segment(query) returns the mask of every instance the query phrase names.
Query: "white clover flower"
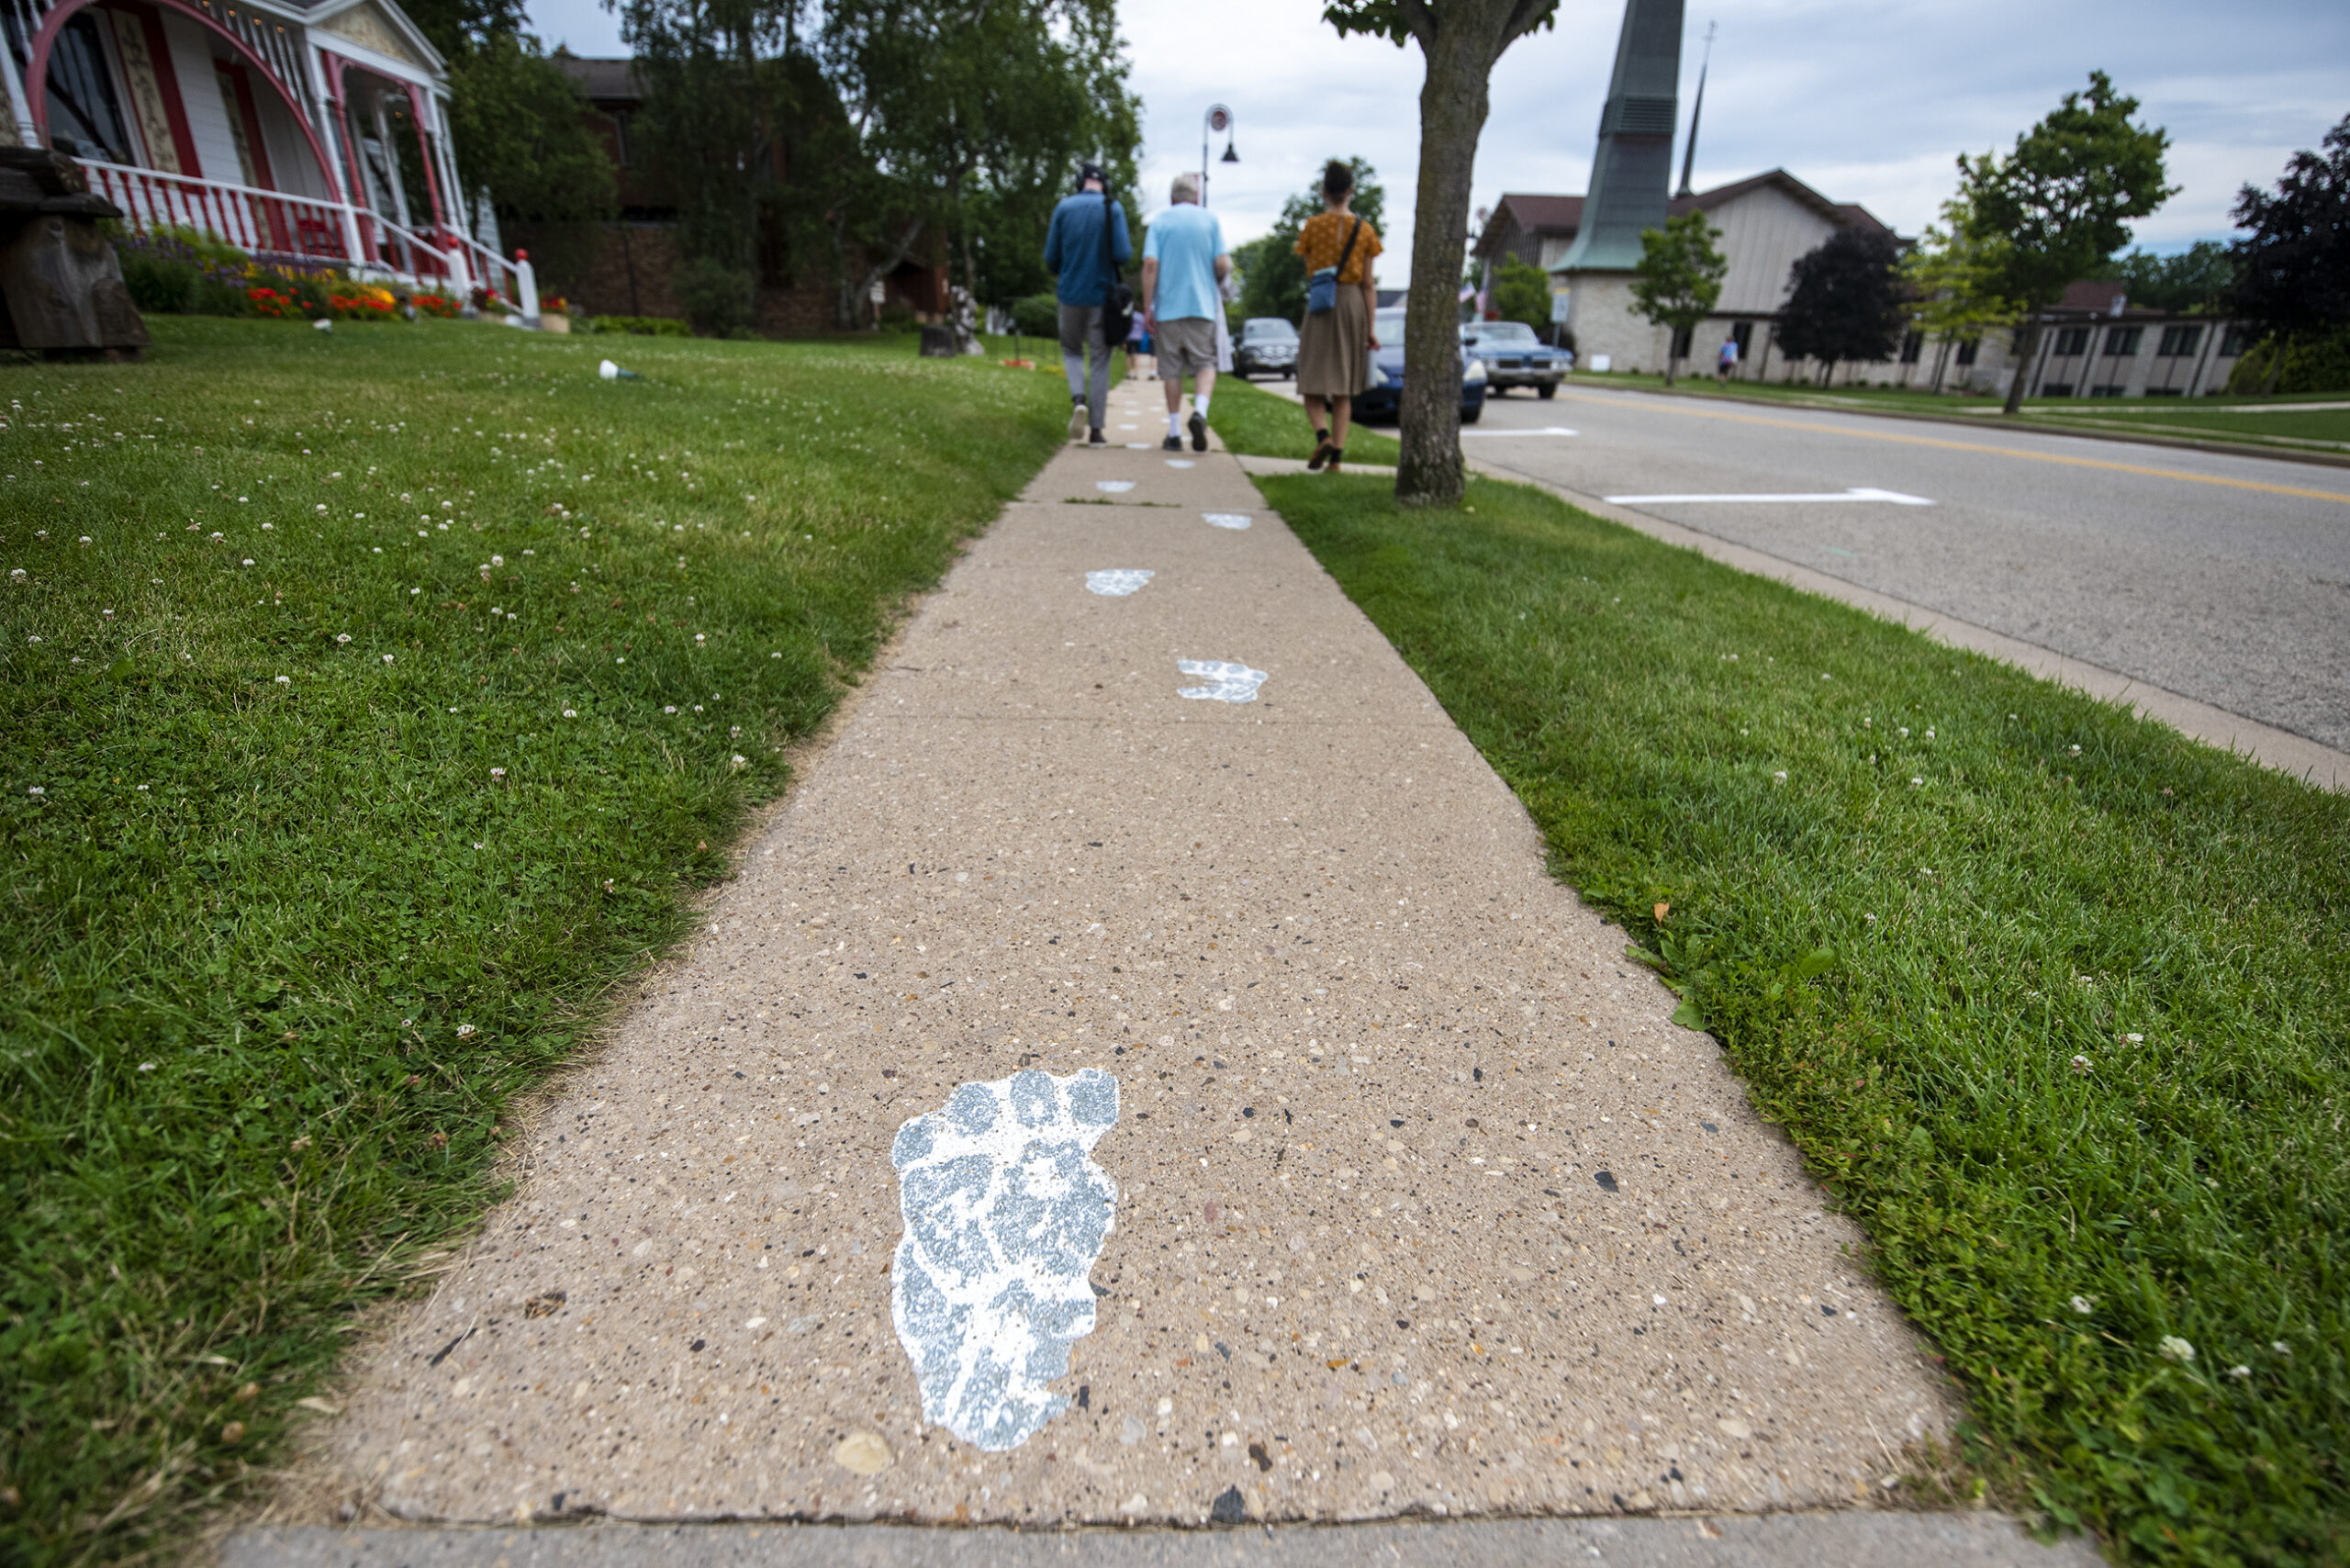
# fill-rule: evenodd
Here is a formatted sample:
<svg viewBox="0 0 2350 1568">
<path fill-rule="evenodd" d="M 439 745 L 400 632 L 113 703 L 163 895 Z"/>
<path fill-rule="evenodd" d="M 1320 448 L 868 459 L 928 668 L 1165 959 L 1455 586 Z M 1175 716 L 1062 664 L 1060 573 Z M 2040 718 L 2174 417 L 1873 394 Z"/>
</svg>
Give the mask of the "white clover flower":
<svg viewBox="0 0 2350 1568">
<path fill-rule="evenodd" d="M 212 541 L 224 541 L 225 535 L 218 532 L 214 532 L 209 536 Z"/>
<path fill-rule="evenodd" d="M 41 642 L 41 638 L 37 634 L 28 634 L 28 644 L 37 644 Z"/>
<path fill-rule="evenodd" d="M 2068 747 L 2068 755 L 2076 756 L 2082 754 L 2082 749 L 2079 745 L 2076 745 Z"/>
<path fill-rule="evenodd" d="M 2132 1033 L 2123 1036 L 2126 1042 L 2132 1045 L 2143 1044 L 2144 1037 L 2143 1034 Z"/>
<path fill-rule="evenodd" d="M 663 711 L 665 714 L 675 714 L 677 711 L 674 705 L 665 705 Z"/>
<path fill-rule="evenodd" d="M 1931 728 L 1928 728 L 1924 734 L 1924 738 L 1930 740 L 1936 739 L 1936 731 Z"/>
<path fill-rule="evenodd" d="M 93 543 L 91 536 L 80 536 L 78 543 L 84 545 L 87 545 Z"/>
<path fill-rule="evenodd" d="M 747 761 L 746 757 L 740 754 L 734 754 L 732 758 L 732 765 L 738 768 L 746 766 Z"/>
<path fill-rule="evenodd" d="M 11 579 L 19 581 L 27 579 L 28 574 L 25 569 L 18 567 L 11 570 L 10 575 Z"/>
<path fill-rule="evenodd" d="M 1922 777 L 1913 776 L 1910 780 L 1911 787 L 1922 787 L 1924 783 Z"/>
<path fill-rule="evenodd" d="M 1908 737 L 1910 732 L 1907 726 L 1897 727 L 1897 734 L 1902 737 Z"/>
<path fill-rule="evenodd" d="M 493 767 L 489 771 L 490 777 L 494 779 L 500 779 L 506 776 L 506 769 L 501 767 Z"/>
<path fill-rule="evenodd" d="M 2248 1365 L 2239 1364 L 2229 1369 L 2227 1375 L 2239 1380 L 2248 1380 L 2252 1374 L 2252 1370 Z"/>
<path fill-rule="evenodd" d="M 455 1033 L 459 1038 L 467 1038 L 476 1033 L 476 1026 L 470 1024 L 460 1024 L 456 1028 Z"/>
<path fill-rule="evenodd" d="M 45 788 L 36 785 L 28 787 L 28 794 L 34 797 L 45 797 Z"/>
<path fill-rule="evenodd" d="M 2196 1350 L 2188 1340 L 2174 1335 L 2167 1335 L 2163 1337 L 2158 1345 L 2158 1352 L 2165 1359 L 2183 1364 L 2192 1363 L 2196 1357 Z"/>
<path fill-rule="evenodd" d="M 2078 1294 L 2070 1297 L 2070 1306 L 2077 1315 L 2087 1316 L 2092 1313 L 2094 1306 L 2093 1299 Z"/>
<path fill-rule="evenodd" d="M 501 617 L 504 613 L 501 607 L 492 607 L 489 614 L 493 617 Z"/>
<path fill-rule="evenodd" d="M 608 879 L 602 882 L 603 890 L 609 892 L 615 890 L 615 879 Z"/>
<path fill-rule="evenodd" d="M 387 665 L 394 663 L 394 655 L 390 654 L 382 655 L 382 662 Z"/>
<path fill-rule="evenodd" d="M 2280 1339 L 2272 1341 L 2270 1348 L 2273 1353 L 2280 1356 L 2288 1357 L 2293 1353 L 2288 1343 Z"/>
<path fill-rule="evenodd" d="M 562 711 L 563 717 L 566 719 L 573 719 L 577 717 L 576 711 L 567 708 Z"/>
<path fill-rule="evenodd" d="M 249 567 L 252 566 L 257 563 L 252 558 L 244 558 L 242 562 L 243 566 Z"/>
<path fill-rule="evenodd" d="M 490 564 L 494 566 L 502 566 L 505 563 L 501 554 L 493 554 L 490 559 Z"/>
<path fill-rule="evenodd" d="M 735 737 L 739 737 L 742 732 L 741 726 L 737 725 L 730 728 L 730 736 Z"/>
<path fill-rule="evenodd" d="M 316 505 L 315 510 L 316 513 L 321 515 L 326 514 L 329 509 L 324 503 Z"/>
<path fill-rule="evenodd" d="M 695 639 L 698 644 L 706 643 L 706 634 L 699 633 L 695 633 Z"/>
<path fill-rule="evenodd" d="M 338 633 L 336 640 L 339 644 L 348 644 L 352 639 L 350 633 Z"/>
<path fill-rule="evenodd" d="M 420 595 L 422 591 L 420 588 L 411 588 L 409 591 L 412 596 L 416 596 Z"/>
<path fill-rule="evenodd" d="M 274 524 L 269 522 L 263 522 L 261 526 L 263 531 L 274 531 Z"/>
<path fill-rule="evenodd" d="M 1788 776 L 1785 770 L 1779 770 L 1773 773 L 1773 778 L 1776 781 L 1782 782 L 1785 781 Z"/>
<path fill-rule="evenodd" d="M 280 675 L 274 678 L 276 684 L 285 687 L 291 687 L 290 676 Z"/>
<path fill-rule="evenodd" d="M 780 659 L 783 655 L 778 652 L 775 652 L 770 654 L 771 659 Z"/>
<path fill-rule="evenodd" d="M 2086 1075 L 2092 1070 L 2093 1065 L 2087 1056 L 2076 1054 L 2071 1059 L 2071 1070 L 2077 1075 Z"/>
</svg>

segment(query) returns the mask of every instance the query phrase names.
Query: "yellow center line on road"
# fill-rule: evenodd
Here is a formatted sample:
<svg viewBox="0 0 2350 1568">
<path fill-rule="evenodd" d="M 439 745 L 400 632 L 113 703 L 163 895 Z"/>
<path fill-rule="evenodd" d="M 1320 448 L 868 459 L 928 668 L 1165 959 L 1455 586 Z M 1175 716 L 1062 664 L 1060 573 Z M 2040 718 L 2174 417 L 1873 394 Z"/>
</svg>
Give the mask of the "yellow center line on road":
<svg viewBox="0 0 2350 1568">
<path fill-rule="evenodd" d="M 2075 456 L 1924 436 L 1825 426 L 1807 421 L 1679 407 L 1669 403 L 1657 406 L 1663 411 L 1690 416 L 1955 451 L 1985 454 L 2345 504 L 2350 504 L 2350 494 Z M 1622 408 L 1622 398 L 1569 393 L 1568 398 Z"/>
</svg>

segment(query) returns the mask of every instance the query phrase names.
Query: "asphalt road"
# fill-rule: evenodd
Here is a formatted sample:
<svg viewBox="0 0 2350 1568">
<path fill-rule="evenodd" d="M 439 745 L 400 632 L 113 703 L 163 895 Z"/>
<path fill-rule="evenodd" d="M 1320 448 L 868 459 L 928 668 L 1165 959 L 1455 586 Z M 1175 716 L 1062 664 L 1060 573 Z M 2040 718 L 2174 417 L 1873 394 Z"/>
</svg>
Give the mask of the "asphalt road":
<svg viewBox="0 0 2350 1568">
<path fill-rule="evenodd" d="M 1922 422 L 1570 386 L 1548 402 L 1522 390 L 1488 402 L 1482 423 L 1464 431 L 1464 446 L 1477 458 L 1542 482 L 1602 498 L 2168 689 L 2341 750 L 2350 750 L 2350 471 L 2304 464 L 2001 430 L 1994 420 Z M 1780 501 L 1625 498 L 1841 494 L 1873 488 L 1929 506 L 1886 498 Z"/>
</svg>

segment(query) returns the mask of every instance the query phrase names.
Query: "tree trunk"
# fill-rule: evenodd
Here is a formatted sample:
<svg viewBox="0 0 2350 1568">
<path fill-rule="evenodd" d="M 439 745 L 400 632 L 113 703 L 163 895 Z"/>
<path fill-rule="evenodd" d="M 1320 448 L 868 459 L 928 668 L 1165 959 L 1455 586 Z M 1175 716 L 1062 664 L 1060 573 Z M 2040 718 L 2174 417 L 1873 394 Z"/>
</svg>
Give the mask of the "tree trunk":
<svg viewBox="0 0 2350 1568">
<path fill-rule="evenodd" d="M 1664 372 L 1664 384 L 1669 388 L 1673 385 L 1677 355 L 1673 353 L 1669 345 Z"/>
<path fill-rule="evenodd" d="M 1507 4 L 1481 5 L 1452 4 L 1443 11 L 1443 25 L 1422 40 L 1427 72 L 1421 95 L 1421 148 L 1405 332 L 1405 374 L 1400 406 L 1401 452 L 1395 491 L 1400 505 L 1457 507 L 1465 494 L 1465 473 L 1460 441 L 1461 368 L 1458 294 L 1475 152 L 1489 107 L 1488 82 Z"/>
<path fill-rule="evenodd" d="M 2003 409 L 2003 416 L 2014 416 L 2019 412 L 2032 369 L 2032 360 L 2037 352 L 2041 332 L 2039 310 L 2036 306 L 2028 315 L 2020 335 L 2014 374 Z"/>
<path fill-rule="evenodd" d="M 2273 397 L 2278 385 L 2288 340 L 2281 336 L 2271 340 L 2271 353 L 2269 363 L 2261 391 L 2262 398 Z"/>
</svg>

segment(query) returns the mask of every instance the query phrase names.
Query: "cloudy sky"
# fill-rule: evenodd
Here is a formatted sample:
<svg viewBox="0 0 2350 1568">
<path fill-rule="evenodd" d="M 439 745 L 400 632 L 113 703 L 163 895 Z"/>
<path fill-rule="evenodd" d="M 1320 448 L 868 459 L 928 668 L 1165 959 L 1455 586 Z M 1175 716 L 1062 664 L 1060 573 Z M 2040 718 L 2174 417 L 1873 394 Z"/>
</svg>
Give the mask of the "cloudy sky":
<svg viewBox="0 0 2350 1568">
<path fill-rule="evenodd" d="M 2350 107 L 2350 7 L 2333 0 L 1978 0 L 1965 7 L 1930 0 L 1688 0 L 1681 117 L 1684 137 L 1707 22 L 1718 24 L 1695 174 L 1700 189 L 1781 165 L 1838 201 L 1859 201 L 1906 235 L 1919 232 L 1952 189 L 1955 152 L 2001 147 L 2100 67 L 2173 137 L 2171 179 L 2182 191 L 2137 229 L 2141 242 L 2164 252 L 2230 233 L 2227 210 L 2241 183 L 2272 181 L 2293 149 L 2312 146 Z M 1319 19 L 1319 0 L 1121 0 L 1136 87 L 1145 103 L 1145 211 L 1158 207 L 1173 173 L 1199 165 L 1201 116 L 1218 101 L 1234 111 L 1239 164 L 1213 163 L 1210 198 L 1234 243 L 1261 232 L 1326 156 L 1361 154 L 1382 172 L 1397 252 L 1382 263 L 1382 283 L 1403 283 L 1416 165 L 1419 53 L 1363 38 L 1341 40 Z M 1504 191 L 1576 193 L 1584 189 L 1621 14 L 1621 0 L 1563 0 L 1555 29 L 1519 41 L 1496 69 L 1472 207 L 1490 205 Z M 531 12 L 546 39 L 587 54 L 621 53 L 616 20 L 593 0 L 532 0 Z"/>
</svg>

